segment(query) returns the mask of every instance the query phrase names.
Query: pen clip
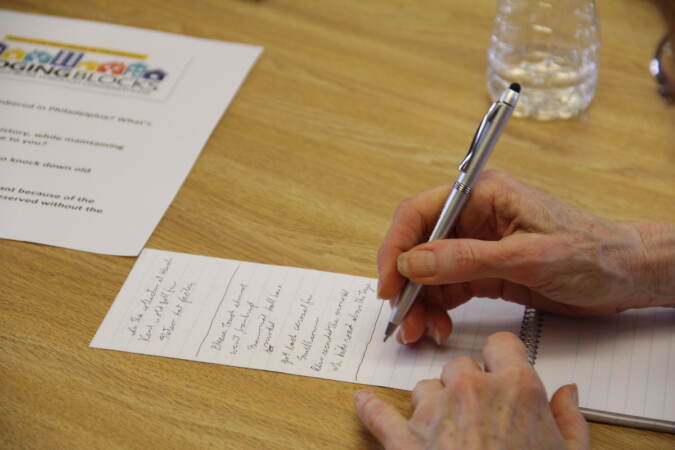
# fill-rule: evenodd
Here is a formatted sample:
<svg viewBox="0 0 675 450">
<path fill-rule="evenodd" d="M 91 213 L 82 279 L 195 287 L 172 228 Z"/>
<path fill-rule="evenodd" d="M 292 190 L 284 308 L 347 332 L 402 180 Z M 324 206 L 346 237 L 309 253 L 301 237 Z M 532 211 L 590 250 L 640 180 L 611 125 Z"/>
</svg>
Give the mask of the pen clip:
<svg viewBox="0 0 675 450">
<path fill-rule="evenodd" d="M 498 102 L 494 102 L 491 106 L 483 118 L 475 133 L 466 156 L 458 168 L 462 172 L 466 172 L 474 156 L 474 151 L 487 131 L 498 109 Z"/>
</svg>

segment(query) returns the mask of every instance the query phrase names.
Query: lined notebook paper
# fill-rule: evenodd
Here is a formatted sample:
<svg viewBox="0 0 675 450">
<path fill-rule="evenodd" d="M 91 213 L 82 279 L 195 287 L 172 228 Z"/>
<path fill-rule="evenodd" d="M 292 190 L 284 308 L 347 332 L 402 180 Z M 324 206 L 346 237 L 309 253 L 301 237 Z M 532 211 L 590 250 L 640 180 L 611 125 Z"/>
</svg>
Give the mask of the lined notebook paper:
<svg viewBox="0 0 675 450">
<path fill-rule="evenodd" d="M 648 308 L 639 310 L 630 310 L 614 316 L 599 318 L 574 318 L 544 315 L 541 324 L 540 340 L 535 366 L 550 394 L 563 384 L 576 382 L 579 390 L 580 405 L 584 408 L 587 417 L 603 421 L 675 432 L 675 308 Z"/>
<path fill-rule="evenodd" d="M 497 330 L 519 331 L 523 307 L 498 300 L 484 299 L 468 303 L 454 311 L 455 332 L 447 346 L 440 348 L 429 343 L 406 348 L 390 338 L 385 344 L 383 340 L 390 305 L 375 298 L 376 279 L 304 269 L 269 265 L 146 249 L 142 253 L 91 343 L 93 347 L 169 357 L 412 390 L 418 380 L 439 376 L 443 364 L 454 357 L 468 354 L 478 358 L 486 336 Z"/>
</svg>

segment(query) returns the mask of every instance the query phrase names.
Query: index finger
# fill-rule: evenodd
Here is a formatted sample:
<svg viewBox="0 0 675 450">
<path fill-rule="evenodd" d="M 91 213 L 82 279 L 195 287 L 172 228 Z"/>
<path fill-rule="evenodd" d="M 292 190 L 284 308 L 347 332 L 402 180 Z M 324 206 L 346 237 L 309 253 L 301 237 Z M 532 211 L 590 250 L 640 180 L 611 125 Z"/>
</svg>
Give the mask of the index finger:
<svg viewBox="0 0 675 450">
<path fill-rule="evenodd" d="M 443 185 L 424 192 L 402 202 L 397 208 L 388 231 L 378 251 L 377 263 L 379 276 L 378 291 L 378 297 L 385 299 L 392 298 L 401 288 L 405 280 L 399 273 L 397 269 L 397 259 L 400 254 L 405 252 L 423 242 L 436 222 L 440 211 L 450 191 L 451 185 Z"/>
<path fill-rule="evenodd" d="M 511 367 L 516 367 L 529 366 L 527 351 L 523 343 L 515 334 L 508 332 L 498 332 L 489 336 L 482 352 L 485 370 L 489 372 L 496 372 Z"/>
</svg>

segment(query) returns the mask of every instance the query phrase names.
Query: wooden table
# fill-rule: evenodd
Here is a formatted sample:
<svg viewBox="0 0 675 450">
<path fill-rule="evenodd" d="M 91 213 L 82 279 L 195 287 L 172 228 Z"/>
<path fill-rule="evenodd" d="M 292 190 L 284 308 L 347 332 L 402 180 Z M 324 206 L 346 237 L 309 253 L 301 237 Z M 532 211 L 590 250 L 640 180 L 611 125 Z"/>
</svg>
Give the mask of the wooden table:
<svg viewBox="0 0 675 450">
<path fill-rule="evenodd" d="M 306 0 L 224 1 L 136 0 L 96 1 L 3 0 L 3 8 L 102 21 L 214 39 L 264 45 L 264 53 L 218 126 L 147 246 L 153 248 L 376 277 L 375 254 L 399 200 L 450 180 L 488 103 L 485 87 L 486 49 L 495 2 L 410 0 Z M 29 243 L 0 240 L 0 448 L 182 448 L 211 446 L 233 448 L 369 448 L 377 445 L 355 418 L 352 397 L 358 385 L 88 348 L 90 341 L 134 263 L 134 258 L 105 256 Z M 490 165 L 595 213 L 615 219 L 675 222 L 675 109 L 661 104 L 646 65 L 665 26 L 654 4 L 641 0 L 598 0 L 602 34 L 601 70 L 597 94 L 590 110 L 577 119 L 547 123 L 513 119 Z M 675 436 L 592 423 L 592 441 L 597 448 L 674 448 Z M 381 396 L 408 412 L 409 392 L 374 388 Z"/>
</svg>

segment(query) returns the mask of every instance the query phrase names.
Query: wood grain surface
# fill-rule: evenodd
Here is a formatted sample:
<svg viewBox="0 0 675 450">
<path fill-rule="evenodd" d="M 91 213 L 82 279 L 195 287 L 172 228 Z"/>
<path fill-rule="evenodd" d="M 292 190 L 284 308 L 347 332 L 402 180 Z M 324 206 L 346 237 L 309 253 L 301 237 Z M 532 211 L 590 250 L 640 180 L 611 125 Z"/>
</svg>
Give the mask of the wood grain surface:
<svg viewBox="0 0 675 450">
<path fill-rule="evenodd" d="M 153 248 L 376 277 L 375 255 L 396 205 L 407 196 L 451 180 L 488 102 L 485 85 L 486 47 L 495 10 L 495 1 L 447 0 L 266 0 L 144 0 L 0 0 L 0 8 L 100 21 L 266 47 L 263 54 L 216 129 L 147 246 Z M 3 239 L 0 243 L 0 448 L 378 448 L 354 415 L 352 398 L 359 385 L 89 348 L 90 341 L 136 259 L 108 256 Z M 600 77 L 596 96 L 589 110 L 576 119 L 544 123 L 514 118 L 489 164 L 543 190 L 597 214 L 617 220 L 675 222 L 675 108 L 662 104 L 646 66 L 666 26 L 657 6 L 646 0 L 597 0 L 602 40 Z M 675 436 L 600 424 L 590 425 L 594 448 L 675 448 Z M 373 389 L 405 413 L 409 412 L 409 392 L 379 388 Z"/>
</svg>

